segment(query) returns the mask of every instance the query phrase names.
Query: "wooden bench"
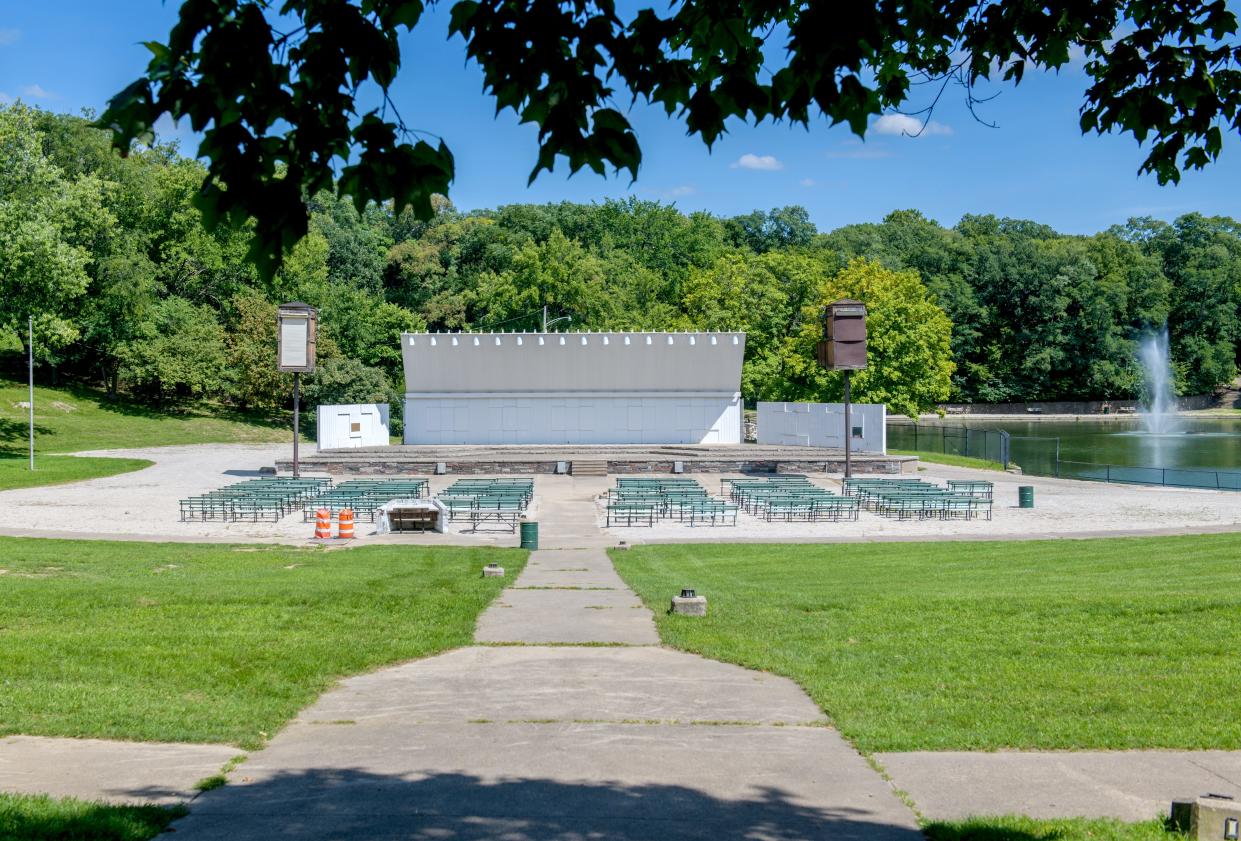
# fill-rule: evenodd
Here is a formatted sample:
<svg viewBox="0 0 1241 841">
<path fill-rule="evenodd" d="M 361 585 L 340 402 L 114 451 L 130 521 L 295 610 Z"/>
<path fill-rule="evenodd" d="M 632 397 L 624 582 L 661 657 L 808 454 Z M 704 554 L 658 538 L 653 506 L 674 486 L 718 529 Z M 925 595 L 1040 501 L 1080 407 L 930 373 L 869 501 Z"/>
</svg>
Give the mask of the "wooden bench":
<svg viewBox="0 0 1241 841">
<path fill-rule="evenodd" d="M 391 532 L 423 532 L 435 530 L 438 526 L 439 512 L 434 509 L 412 508 L 394 508 L 387 512 L 389 528 Z"/>
</svg>

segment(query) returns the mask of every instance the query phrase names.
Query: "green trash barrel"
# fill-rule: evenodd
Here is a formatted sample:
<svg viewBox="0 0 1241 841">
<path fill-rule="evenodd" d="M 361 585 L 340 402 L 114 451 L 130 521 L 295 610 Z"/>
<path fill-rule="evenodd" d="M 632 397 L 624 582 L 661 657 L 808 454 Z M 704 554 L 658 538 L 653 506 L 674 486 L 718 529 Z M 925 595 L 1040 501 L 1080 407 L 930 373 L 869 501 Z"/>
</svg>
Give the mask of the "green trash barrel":
<svg viewBox="0 0 1241 841">
<path fill-rule="evenodd" d="M 1034 486 L 1018 486 L 1019 508 L 1034 508 Z"/>
<path fill-rule="evenodd" d="M 520 547 L 524 549 L 533 550 L 538 550 L 538 523 L 535 521 L 524 521 L 520 523 Z"/>
</svg>

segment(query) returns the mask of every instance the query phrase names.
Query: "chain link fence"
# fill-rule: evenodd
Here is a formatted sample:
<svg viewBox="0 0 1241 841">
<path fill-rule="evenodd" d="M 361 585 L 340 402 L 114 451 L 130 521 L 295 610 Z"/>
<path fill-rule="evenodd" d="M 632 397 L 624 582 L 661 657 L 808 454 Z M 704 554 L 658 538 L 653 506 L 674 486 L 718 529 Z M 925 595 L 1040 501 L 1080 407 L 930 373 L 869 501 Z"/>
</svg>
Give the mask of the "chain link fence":
<svg viewBox="0 0 1241 841">
<path fill-rule="evenodd" d="M 985 460 L 998 463 L 1006 469 L 1010 463 L 1010 434 L 1001 430 L 955 425 L 904 423 L 889 423 L 887 431 L 887 444 L 889 449 L 936 454 L 954 455 Z"/>
</svg>

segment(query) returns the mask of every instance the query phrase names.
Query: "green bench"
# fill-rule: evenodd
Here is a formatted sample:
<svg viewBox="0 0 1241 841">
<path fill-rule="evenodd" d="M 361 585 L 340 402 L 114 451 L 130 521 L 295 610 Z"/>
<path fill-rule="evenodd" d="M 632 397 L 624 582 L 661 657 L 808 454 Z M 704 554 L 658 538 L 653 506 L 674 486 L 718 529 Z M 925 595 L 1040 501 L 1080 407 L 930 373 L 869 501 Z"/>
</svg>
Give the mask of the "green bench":
<svg viewBox="0 0 1241 841">
<path fill-rule="evenodd" d="M 609 528 L 615 525 L 633 526 L 637 525 L 654 526 L 658 504 L 652 501 L 629 502 L 625 501 L 614 501 L 607 505 L 606 524 Z"/>
</svg>

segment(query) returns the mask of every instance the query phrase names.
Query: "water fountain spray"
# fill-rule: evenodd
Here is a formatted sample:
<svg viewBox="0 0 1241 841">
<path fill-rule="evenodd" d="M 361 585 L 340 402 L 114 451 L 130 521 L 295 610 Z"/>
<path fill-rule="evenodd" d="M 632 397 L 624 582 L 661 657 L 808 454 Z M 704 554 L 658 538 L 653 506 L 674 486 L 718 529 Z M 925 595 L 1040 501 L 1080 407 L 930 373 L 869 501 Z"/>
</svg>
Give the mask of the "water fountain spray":
<svg viewBox="0 0 1241 841">
<path fill-rule="evenodd" d="M 1165 325 L 1162 330 L 1143 339 L 1139 348 L 1139 360 L 1142 365 L 1145 379 L 1146 395 L 1140 414 L 1144 429 L 1149 434 L 1167 434 L 1175 432 L 1179 424 L 1176 413 L 1177 403 L 1173 385 L 1173 375 L 1170 358 L 1168 329 Z"/>
</svg>

